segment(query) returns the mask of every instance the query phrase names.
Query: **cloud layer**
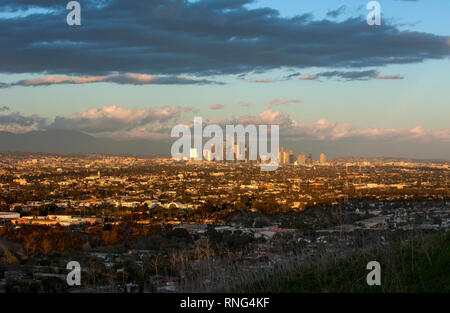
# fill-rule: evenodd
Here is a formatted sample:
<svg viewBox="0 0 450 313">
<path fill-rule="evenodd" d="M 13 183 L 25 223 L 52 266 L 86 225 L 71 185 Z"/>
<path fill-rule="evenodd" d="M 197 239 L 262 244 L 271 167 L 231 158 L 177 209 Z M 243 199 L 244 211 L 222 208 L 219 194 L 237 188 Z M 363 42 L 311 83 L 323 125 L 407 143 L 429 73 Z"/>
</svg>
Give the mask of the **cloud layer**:
<svg viewBox="0 0 450 313">
<path fill-rule="evenodd" d="M 43 73 L 65 75 L 102 76 L 114 73 L 148 73 L 173 76 L 188 74 L 196 76 L 258 72 L 280 68 L 306 68 L 310 67 L 357 68 L 377 67 L 389 64 L 400 64 L 421 62 L 425 60 L 447 58 L 450 54 L 449 37 L 420 32 L 402 31 L 396 26 L 387 22 L 377 27 L 368 27 L 364 16 L 352 17 L 341 21 L 329 20 L 317 20 L 309 13 L 288 18 L 280 16 L 278 11 L 268 8 L 250 8 L 246 6 L 253 0 L 216 0 L 182 1 L 160 0 L 152 1 L 130 0 L 125 1 L 113 0 L 101 1 L 87 0 L 82 2 L 82 26 L 66 26 L 67 10 L 61 1 L 0 0 L 0 11 L 11 13 L 8 18 L 0 18 L 0 73 Z M 114 76 L 106 79 L 120 84 L 130 77 Z M 342 9 L 328 12 L 330 17 L 340 16 Z M 59 83 L 74 83 L 74 80 L 63 80 Z"/>
<path fill-rule="evenodd" d="M 124 85 L 126 84 L 137 85 L 147 85 L 151 84 L 168 85 L 209 84 L 221 84 L 221 83 L 203 79 L 193 79 L 181 77 L 161 77 L 153 75 L 133 73 L 127 73 L 123 74 L 112 74 L 100 76 L 83 76 L 74 78 L 66 76 L 56 76 L 52 75 L 20 81 L 8 84 L 4 83 L 0 83 L 0 88 L 7 88 L 17 86 L 29 87 L 69 84 L 85 84 L 107 82 Z"/>
<path fill-rule="evenodd" d="M 73 130 L 81 131 L 99 137 L 109 137 L 123 139 L 143 138 L 148 139 L 170 140 L 170 132 L 173 126 L 180 123 L 181 112 L 192 112 L 189 107 L 183 108 L 178 106 L 143 109 L 132 109 L 120 107 L 116 105 L 111 105 L 99 108 L 94 107 L 80 113 L 75 113 L 66 117 L 57 116 L 53 121 L 35 115 L 27 116 L 17 113 L 4 112 L 0 114 L 0 131 L 5 131 L 17 133 L 22 133 L 34 130 L 56 129 Z M 437 142 L 450 143 L 450 129 L 431 130 L 418 126 L 411 128 L 359 128 L 349 123 L 332 122 L 324 118 L 312 123 L 308 123 L 293 119 L 287 113 L 269 109 L 254 115 L 244 115 L 226 119 L 204 119 L 204 124 L 212 123 L 222 125 L 233 124 L 280 125 L 280 132 L 281 140 L 286 141 L 313 140 L 325 140 L 338 141 L 343 139 L 374 140 L 380 139 L 406 141 L 417 140 L 429 142 Z M 279 99 L 276 103 L 298 103 L 299 100 L 293 100 Z M 183 124 L 191 125 L 192 121 Z"/>
</svg>

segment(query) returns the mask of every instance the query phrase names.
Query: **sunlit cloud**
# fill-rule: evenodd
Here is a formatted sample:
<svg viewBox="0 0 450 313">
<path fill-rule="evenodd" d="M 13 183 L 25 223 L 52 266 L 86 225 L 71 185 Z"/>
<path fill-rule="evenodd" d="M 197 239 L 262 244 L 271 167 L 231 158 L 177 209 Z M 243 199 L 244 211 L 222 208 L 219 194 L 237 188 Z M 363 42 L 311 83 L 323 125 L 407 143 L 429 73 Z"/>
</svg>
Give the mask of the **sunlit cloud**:
<svg viewBox="0 0 450 313">
<path fill-rule="evenodd" d="M 113 83 L 123 85 L 189 85 L 196 84 L 200 85 L 209 84 L 223 84 L 223 83 L 202 79 L 193 79 L 182 77 L 172 77 L 133 73 L 127 73 L 123 74 L 113 74 L 101 76 L 83 76 L 74 78 L 66 76 L 57 76 L 53 75 L 20 81 L 8 84 L 4 83 L 0 83 L 0 88 L 6 88 L 18 86 L 30 87 L 70 84 L 80 84 L 103 83 Z"/>
</svg>

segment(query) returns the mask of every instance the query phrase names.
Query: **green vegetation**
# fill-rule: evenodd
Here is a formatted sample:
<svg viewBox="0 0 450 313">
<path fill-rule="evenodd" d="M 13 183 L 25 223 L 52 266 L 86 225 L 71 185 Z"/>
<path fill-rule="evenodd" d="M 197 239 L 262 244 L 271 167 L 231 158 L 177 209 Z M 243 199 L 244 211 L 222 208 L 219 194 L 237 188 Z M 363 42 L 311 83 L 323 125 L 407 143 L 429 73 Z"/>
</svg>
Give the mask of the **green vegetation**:
<svg viewBox="0 0 450 313">
<path fill-rule="evenodd" d="M 450 293 L 450 232 L 432 235 L 400 244 L 396 243 L 388 247 L 374 250 L 366 253 L 356 253 L 346 258 L 315 263 L 309 266 L 303 266 L 283 271 L 279 270 L 269 275 L 265 278 L 251 283 L 237 286 L 231 290 L 235 292 L 301 293 L 327 292 L 348 293 L 416 293 L 420 292 L 431 293 Z M 377 260 L 381 266 L 381 286 L 369 286 L 366 282 L 366 277 L 369 272 L 366 268 L 367 262 Z"/>
</svg>

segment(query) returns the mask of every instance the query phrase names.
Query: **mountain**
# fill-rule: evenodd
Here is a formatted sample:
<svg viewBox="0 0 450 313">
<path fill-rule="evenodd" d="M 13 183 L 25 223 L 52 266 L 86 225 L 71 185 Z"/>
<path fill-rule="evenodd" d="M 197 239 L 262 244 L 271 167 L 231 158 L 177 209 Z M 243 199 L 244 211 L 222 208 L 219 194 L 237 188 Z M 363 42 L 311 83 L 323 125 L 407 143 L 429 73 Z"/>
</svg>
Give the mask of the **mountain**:
<svg viewBox="0 0 450 313">
<path fill-rule="evenodd" d="M 135 154 L 170 154 L 170 143 L 141 139 L 126 140 L 126 141 L 103 138 L 97 138 L 78 131 L 66 130 L 48 130 L 44 131 L 34 131 L 22 134 L 16 134 L 8 132 L 0 132 L 0 151 L 42 152 L 47 153 L 69 154 L 76 153 L 90 153 Z"/>
</svg>

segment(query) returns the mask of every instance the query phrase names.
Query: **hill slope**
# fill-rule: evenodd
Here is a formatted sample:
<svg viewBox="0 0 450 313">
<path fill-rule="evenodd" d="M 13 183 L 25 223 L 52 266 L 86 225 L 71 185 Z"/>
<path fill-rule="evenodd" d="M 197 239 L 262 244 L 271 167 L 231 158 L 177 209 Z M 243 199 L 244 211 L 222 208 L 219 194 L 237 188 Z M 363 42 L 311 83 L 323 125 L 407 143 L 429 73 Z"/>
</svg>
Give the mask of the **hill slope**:
<svg viewBox="0 0 450 313">
<path fill-rule="evenodd" d="M 267 278 L 244 285 L 236 286 L 232 291 L 236 292 L 293 293 L 331 292 L 338 293 L 371 293 L 375 292 L 394 293 L 410 293 L 414 292 L 429 293 L 450 293 L 450 232 L 446 232 L 428 236 L 422 239 L 400 244 L 395 244 L 382 250 L 373 251 L 366 254 L 359 253 L 340 260 L 330 260 L 325 264 L 316 264 L 306 267 L 300 267 L 288 272 L 271 274 Z M 381 286 L 367 286 L 366 277 L 369 272 L 366 268 L 367 262 L 376 260 L 381 264 Z"/>
</svg>

